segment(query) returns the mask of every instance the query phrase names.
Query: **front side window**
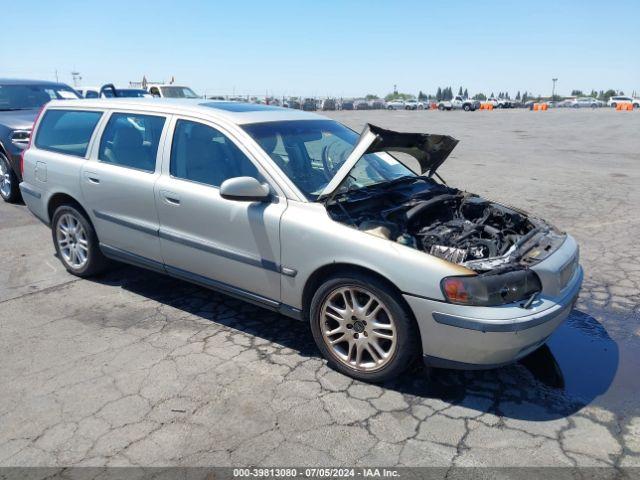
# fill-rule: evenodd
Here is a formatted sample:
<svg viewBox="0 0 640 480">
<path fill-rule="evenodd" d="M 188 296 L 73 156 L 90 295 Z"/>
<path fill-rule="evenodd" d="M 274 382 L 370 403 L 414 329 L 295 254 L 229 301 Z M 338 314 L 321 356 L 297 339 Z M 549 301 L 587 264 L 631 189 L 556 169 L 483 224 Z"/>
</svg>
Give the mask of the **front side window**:
<svg viewBox="0 0 640 480">
<path fill-rule="evenodd" d="M 165 121 L 165 117 L 158 116 L 122 113 L 113 113 L 110 118 L 101 139 L 98 157 L 100 161 L 124 167 L 137 169 L 150 172 L 155 171 L 156 159 L 160 138 Z"/>
<path fill-rule="evenodd" d="M 315 200 L 340 168 L 354 148 L 359 138 L 358 134 L 339 123 L 331 120 L 302 120 L 294 121 L 271 122 L 243 125 L 244 129 L 262 148 L 308 199 Z M 416 175 L 391 156 L 384 154 L 366 154 L 356 163 L 347 180 L 349 188 L 360 188 L 392 180 L 404 176 Z"/>
<path fill-rule="evenodd" d="M 248 157 L 231 141 L 224 134 L 213 128 L 200 123 L 186 120 L 177 120 L 171 149 L 170 174 L 174 177 L 219 187 L 226 179 L 243 176 L 247 176 L 262 180 L 258 170 Z"/>
<path fill-rule="evenodd" d="M 39 125 L 35 141 L 35 146 L 41 149 L 74 156 L 82 157 L 86 155 L 89 142 L 97 124 L 103 112 L 50 109 L 46 111 Z"/>
</svg>

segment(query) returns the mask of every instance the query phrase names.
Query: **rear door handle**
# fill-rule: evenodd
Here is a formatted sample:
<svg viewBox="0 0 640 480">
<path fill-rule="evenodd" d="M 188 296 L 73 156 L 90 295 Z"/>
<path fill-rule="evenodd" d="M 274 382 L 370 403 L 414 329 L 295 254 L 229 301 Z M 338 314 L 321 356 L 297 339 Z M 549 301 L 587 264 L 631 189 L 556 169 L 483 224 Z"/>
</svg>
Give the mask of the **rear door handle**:
<svg viewBox="0 0 640 480">
<path fill-rule="evenodd" d="M 100 182 L 99 176 L 96 174 L 92 172 L 85 172 L 85 178 L 86 178 L 88 182 L 95 184 L 99 184 Z"/>
<path fill-rule="evenodd" d="M 164 191 L 160 191 L 160 193 L 166 203 L 176 206 L 176 205 L 180 205 L 180 197 L 176 194 L 170 191 L 166 191 L 162 190 Z"/>
</svg>

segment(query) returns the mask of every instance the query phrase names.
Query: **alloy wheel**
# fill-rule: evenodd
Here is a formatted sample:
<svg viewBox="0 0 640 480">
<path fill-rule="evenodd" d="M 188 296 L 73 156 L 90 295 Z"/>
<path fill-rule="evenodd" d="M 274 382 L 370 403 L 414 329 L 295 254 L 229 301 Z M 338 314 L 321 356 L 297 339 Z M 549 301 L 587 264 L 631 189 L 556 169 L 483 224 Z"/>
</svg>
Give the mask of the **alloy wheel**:
<svg viewBox="0 0 640 480">
<path fill-rule="evenodd" d="M 79 219 L 70 213 L 66 213 L 60 217 L 57 223 L 56 230 L 56 239 L 60 253 L 67 264 L 74 269 L 81 269 L 87 263 L 89 255 L 87 234 Z"/>
<path fill-rule="evenodd" d="M 368 372 L 380 370 L 392 360 L 397 347 L 397 331 L 395 321 L 389 310 L 379 298 L 365 288 L 352 286 L 338 288 L 330 292 L 323 302 L 320 313 L 320 325 L 323 339 L 333 357 L 342 364 L 362 372 Z"/>
<path fill-rule="evenodd" d="M 0 192 L 4 198 L 8 198 L 11 194 L 12 187 L 11 180 L 11 173 L 7 164 L 4 158 L 0 158 Z"/>
</svg>

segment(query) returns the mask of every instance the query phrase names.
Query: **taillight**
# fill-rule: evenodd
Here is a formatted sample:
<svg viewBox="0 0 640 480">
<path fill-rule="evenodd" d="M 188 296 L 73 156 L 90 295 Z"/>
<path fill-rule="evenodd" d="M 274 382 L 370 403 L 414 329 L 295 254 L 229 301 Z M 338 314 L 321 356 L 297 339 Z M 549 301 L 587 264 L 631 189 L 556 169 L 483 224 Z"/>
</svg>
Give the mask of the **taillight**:
<svg viewBox="0 0 640 480">
<path fill-rule="evenodd" d="M 35 127 L 42 113 L 45 108 L 46 104 L 41 107 L 36 116 L 34 120 L 30 137 L 27 145 L 25 149 L 21 152 L 20 157 L 20 172 L 22 177 L 24 177 L 24 157 L 27 150 L 31 147 L 35 133 Z"/>
</svg>

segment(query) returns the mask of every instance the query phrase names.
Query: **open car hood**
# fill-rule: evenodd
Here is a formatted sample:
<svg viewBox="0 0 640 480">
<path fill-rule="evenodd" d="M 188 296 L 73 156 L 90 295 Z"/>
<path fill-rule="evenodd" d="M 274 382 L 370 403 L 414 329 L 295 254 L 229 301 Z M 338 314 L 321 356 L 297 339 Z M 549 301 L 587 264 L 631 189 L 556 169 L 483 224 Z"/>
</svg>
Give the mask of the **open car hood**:
<svg viewBox="0 0 640 480">
<path fill-rule="evenodd" d="M 434 134 L 405 133 L 388 130 L 367 123 L 354 149 L 321 193 L 317 199 L 326 198 L 334 193 L 348 176 L 355 165 L 362 156 L 369 153 L 384 152 L 398 152 L 410 155 L 418 164 L 418 172 L 415 164 L 402 156 L 395 158 L 416 174 L 432 176 L 447 158 L 459 141 L 450 136 Z"/>
</svg>

